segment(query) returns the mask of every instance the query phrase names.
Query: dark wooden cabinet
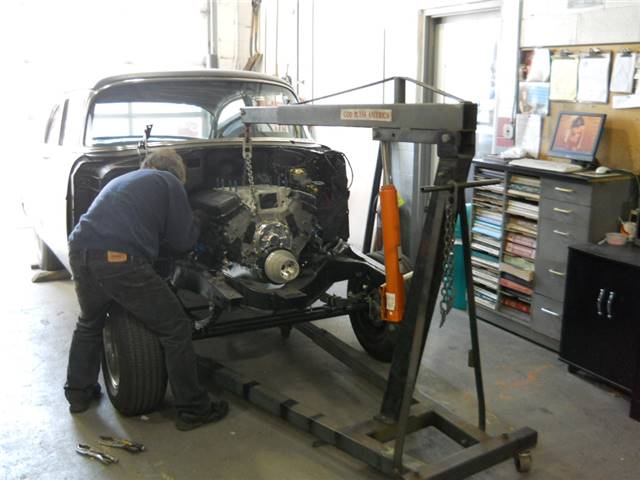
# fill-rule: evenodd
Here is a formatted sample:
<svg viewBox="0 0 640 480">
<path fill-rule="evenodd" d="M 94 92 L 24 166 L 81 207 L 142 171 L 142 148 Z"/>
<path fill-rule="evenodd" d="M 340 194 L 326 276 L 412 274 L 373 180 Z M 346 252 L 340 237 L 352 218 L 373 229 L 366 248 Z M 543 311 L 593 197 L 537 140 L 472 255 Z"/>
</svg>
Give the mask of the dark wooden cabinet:
<svg viewBox="0 0 640 480">
<path fill-rule="evenodd" d="M 629 392 L 635 397 L 640 394 L 640 374 L 637 370 L 640 362 L 640 248 L 600 246 L 589 244 L 570 247 L 569 254 L 560 354 L 561 359 L 568 363 L 571 369 L 577 368 L 594 375 L 612 385 Z"/>
</svg>

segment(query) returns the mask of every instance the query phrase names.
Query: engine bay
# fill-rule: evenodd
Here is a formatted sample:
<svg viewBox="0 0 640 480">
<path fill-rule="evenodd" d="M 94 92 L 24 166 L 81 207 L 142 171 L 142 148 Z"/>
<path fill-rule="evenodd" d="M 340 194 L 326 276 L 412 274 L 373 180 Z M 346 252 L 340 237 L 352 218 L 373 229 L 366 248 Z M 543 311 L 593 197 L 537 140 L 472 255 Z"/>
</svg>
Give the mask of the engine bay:
<svg viewBox="0 0 640 480">
<path fill-rule="evenodd" d="M 219 155 L 201 162 L 187 161 L 192 184 L 188 184 L 192 209 L 204 212 L 205 221 L 194 257 L 197 263 L 237 281 L 244 279 L 269 284 L 274 288 L 293 282 L 310 263 L 311 258 L 337 243 L 348 239 L 348 195 L 346 171 L 346 158 L 340 153 L 321 147 L 303 149 L 287 147 L 276 149 L 257 149 L 252 165 L 255 184 L 247 183 L 244 163 L 235 149 L 233 156 Z"/>
<path fill-rule="evenodd" d="M 348 245 L 349 228 L 347 159 L 343 154 L 318 144 L 255 144 L 253 150 L 253 184 L 249 184 L 239 145 L 193 146 L 177 150 L 184 160 L 187 168 L 187 182 L 185 186 L 193 209 L 202 211 L 206 219 L 198 244 L 189 258 L 175 261 L 167 273 L 174 288 L 194 292 L 208 300 L 209 318 L 218 318 L 221 312 L 236 312 L 247 308 L 274 311 L 309 308 L 334 282 L 349 278 L 364 268 L 361 260 L 355 260 Z M 103 186 L 113 178 L 139 168 L 139 157 L 114 153 L 107 157 L 90 154 L 78 164 L 72 183 L 73 192 L 72 221 L 76 222 Z"/>
</svg>

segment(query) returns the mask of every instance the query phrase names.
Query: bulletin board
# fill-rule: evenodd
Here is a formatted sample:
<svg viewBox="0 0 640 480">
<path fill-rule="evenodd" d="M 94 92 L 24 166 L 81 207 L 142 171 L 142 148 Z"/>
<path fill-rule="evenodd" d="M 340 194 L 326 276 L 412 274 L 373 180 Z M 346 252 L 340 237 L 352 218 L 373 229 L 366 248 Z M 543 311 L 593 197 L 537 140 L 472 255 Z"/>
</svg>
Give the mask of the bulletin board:
<svg viewBox="0 0 640 480">
<path fill-rule="evenodd" d="M 548 158 L 548 153 L 559 112 L 564 111 L 575 111 L 606 114 L 605 130 L 600 145 L 597 157 L 600 164 L 615 168 L 620 168 L 630 170 L 640 175 L 640 108 L 624 109 L 612 109 L 612 96 L 617 94 L 609 94 L 609 104 L 554 101 L 550 101 L 549 115 L 543 118 L 540 152 L 540 158 Z M 612 55 L 612 64 L 615 53 L 628 49 L 640 55 L 640 43 L 629 44 L 601 45 L 561 46 L 549 48 L 553 56 L 563 50 L 575 55 L 588 53 L 590 48 L 597 48 L 604 52 L 611 51 Z"/>
</svg>

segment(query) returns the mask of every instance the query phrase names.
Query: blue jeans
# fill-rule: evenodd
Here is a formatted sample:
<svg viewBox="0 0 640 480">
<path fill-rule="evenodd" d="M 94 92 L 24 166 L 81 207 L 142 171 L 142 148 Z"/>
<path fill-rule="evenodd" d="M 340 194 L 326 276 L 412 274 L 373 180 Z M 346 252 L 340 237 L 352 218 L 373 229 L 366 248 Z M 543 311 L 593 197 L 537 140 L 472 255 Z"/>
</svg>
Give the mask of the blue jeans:
<svg viewBox="0 0 640 480">
<path fill-rule="evenodd" d="M 178 300 L 167 284 L 155 271 L 149 261 L 143 258 L 129 256 L 126 262 L 107 262 L 107 251 L 77 251 L 70 253 L 70 261 L 76 291 L 81 311 L 71 343 L 65 390 L 68 399 L 78 395 L 89 395 L 97 382 L 102 354 L 102 331 L 105 325 L 106 314 L 112 303 L 116 302 L 143 323 L 147 329 L 157 336 L 163 349 L 169 382 L 175 399 L 175 406 L 179 413 L 189 413 L 197 416 L 207 414 L 210 409 L 210 402 L 206 392 L 199 383 L 195 355 L 192 342 L 191 323 Z"/>
</svg>

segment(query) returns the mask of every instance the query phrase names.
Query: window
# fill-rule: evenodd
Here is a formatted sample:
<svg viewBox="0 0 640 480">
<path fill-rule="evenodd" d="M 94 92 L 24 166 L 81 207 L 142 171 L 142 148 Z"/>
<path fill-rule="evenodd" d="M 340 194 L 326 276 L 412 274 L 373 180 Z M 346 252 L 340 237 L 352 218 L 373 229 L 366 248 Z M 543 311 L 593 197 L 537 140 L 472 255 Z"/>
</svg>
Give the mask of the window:
<svg viewBox="0 0 640 480">
<path fill-rule="evenodd" d="M 103 143 L 120 142 L 124 139 L 133 138 L 139 139 L 143 134 L 145 127 L 149 124 L 153 125 L 151 136 L 156 139 L 187 140 L 208 138 L 212 115 L 200 107 L 191 105 L 160 102 L 117 102 L 115 103 L 97 103 L 93 112 L 92 133 L 93 142 L 98 144 Z"/>
<path fill-rule="evenodd" d="M 435 84 L 439 88 L 458 97 L 478 104 L 476 140 L 476 156 L 481 157 L 491 152 L 494 134 L 496 57 L 498 37 L 500 32 L 500 14 L 495 12 L 468 14 L 442 18 L 436 25 L 436 63 L 435 67 L 436 79 Z M 473 39 L 473 46 L 469 45 L 469 38 Z M 445 102 L 454 101 L 445 98 Z"/>
<path fill-rule="evenodd" d="M 56 105 L 52 110 L 50 115 L 45 134 L 45 143 L 50 144 L 59 144 L 61 124 L 62 124 L 62 109 L 60 105 Z"/>
<path fill-rule="evenodd" d="M 291 98 L 280 93 L 266 96 L 262 95 L 252 96 L 243 95 L 242 98 L 237 98 L 228 102 L 227 104 L 223 106 L 218 116 L 214 132 L 215 138 L 234 138 L 242 136 L 244 131 L 244 125 L 240 119 L 240 109 L 244 107 L 257 106 L 275 106 L 290 103 Z M 297 137 L 301 136 L 295 127 L 283 125 L 261 124 L 257 124 L 252 127 L 252 136 L 275 137 Z"/>
<path fill-rule="evenodd" d="M 107 88 L 96 96 L 90 115 L 85 143 L 96 145 L 137 143 L 141 139 L 146 125 L 153 125 L 150 141 L 181 141 L 238 138 L 243 135 L 244 125 L 240 119 L 240 109 L 246 106 L 287 104 L 295 101 L 293 93 L 279 86 L 266 83 L 214 78 L 205 80 L 145 81 L 120 84 Z M 298 127 L 271 125 L 254 125 L 253 136 L 272 137 L 305 138 L 303 129 Z"/>
</svg>

